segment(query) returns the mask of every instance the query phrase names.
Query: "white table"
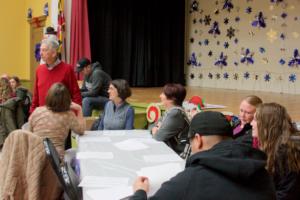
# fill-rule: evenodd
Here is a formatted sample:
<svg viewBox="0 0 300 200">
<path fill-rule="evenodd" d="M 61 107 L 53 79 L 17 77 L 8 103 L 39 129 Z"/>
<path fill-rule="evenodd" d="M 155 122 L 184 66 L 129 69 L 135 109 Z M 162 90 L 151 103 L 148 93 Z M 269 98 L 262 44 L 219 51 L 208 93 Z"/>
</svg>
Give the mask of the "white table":
<svg viewBox="0 0 300 200">
<path fill-rule="evenodd" d="M 80 163 L 80 171 L 82 180 L 85 176 L 96 177 L 124 177 L 128 178 L 128 185 L 131 186 L 138 175 L 137 176 L 137 171 L 141 170 L 141 168 L 156 166 L 168 163 L 172 165 L 179 165 L 181 170 L 183 170 L 185 163 L 177 154 L 164 143 L 155 141 L 151 136 L 149 130 L 130 130 L 128 131 L 88 131 L 86 135 L 79 137 L 78 144 L 78 151 L 77 155 Z M 88 159 L 80 156 L 88 152 L 93 152 L 112 153 L 113 159 L 92 158 Z M 148 148 L 131 151 L 119 149 L 115 144 L 121 142 L 126 142 L 128 148 L 137 146 L 142 143 L 141 148 L 144 144 Z M 83 186 L 83 200 L 92 200 L 88 191 L 89 190 L 96 189 L 90 186 Z M 156 162 L 145 161 L 145 156 L 165 156 L 166 160 L 162 159 L 160 163 L 158 161 L 160 157 L 157 158 Z M 171 175 L 175 176 L 176 174 Z"/>
</svg>

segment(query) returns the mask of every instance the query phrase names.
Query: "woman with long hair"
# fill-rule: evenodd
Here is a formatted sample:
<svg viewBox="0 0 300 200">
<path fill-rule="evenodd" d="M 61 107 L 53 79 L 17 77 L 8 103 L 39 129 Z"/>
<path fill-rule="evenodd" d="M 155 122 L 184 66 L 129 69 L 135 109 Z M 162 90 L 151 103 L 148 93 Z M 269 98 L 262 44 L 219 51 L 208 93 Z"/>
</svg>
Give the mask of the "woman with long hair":
<svg viewBox="0 0 300 200">
<path fill-rule="evenodd" d="M 300 150 L 296 140 L 297 136 L 297 132 L 293 124 L 289 115 L 284 107 L 276 103 L 264 103 L 257 108 L 255 116 L 251 124 L 253 137 L 258 137 L 259 148 L 267 154 L 267 169 L 273 177 L 275 185 L 277 200 L 293 200 L 299 199 L 300 195 Z"/>
</svg>

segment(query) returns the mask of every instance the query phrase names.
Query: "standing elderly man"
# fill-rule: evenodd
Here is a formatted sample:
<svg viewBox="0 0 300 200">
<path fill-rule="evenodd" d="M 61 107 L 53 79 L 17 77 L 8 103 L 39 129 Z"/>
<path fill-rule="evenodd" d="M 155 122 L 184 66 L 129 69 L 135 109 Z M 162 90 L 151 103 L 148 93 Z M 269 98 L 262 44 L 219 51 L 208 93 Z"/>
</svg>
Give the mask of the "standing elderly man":
<svg viewBox="0 0 300 200">
<path fill-rule="evenodd" d="M 224 115 L 218 112 L 207 111 L 196 114 L 193 118 L 190 126 L 189 135 L 192 151 L 192 155 L 187 160 L 185 170 L 163 184 L 159 190 L 149 199 L 162 200 L 180 200 L 184 199 L 189 200 L 227 199 L 234 200 L 271 200 L 275 199 L 275 193 L 273 184 L 271 179 L 265 168 L 265 154 L 258 150 L 254 149 L 249 146 L 230 139 L 232 132 L 231 125 L 226 119 Z M 134 189 L 135 193 L 129 200 L 147 200 L 147 192 L 152 181 L 145 177 L 139 177 L 134 184 Z"/>
<path fill-rule="evenodd" d="M 30 110 L 30 113 L 32 113 L 36 107 L 45 105 L 45 99 L 48 91 L 52 84 L 59 82 L 63 83 L 68 89 L 71 95 L 72 101 L 76 103 L 81 105 L 82 101 L 78 84 L 75 75 L 73 68 L 71 65 L 65 63 L 58 58 L 58 54 L 59 42 L 55 38 L 50 37 L 41 41 L 41 57 L 46 63 L 39 65 L 36 71 L 36 75 L 34 87 L 34 91 L 32 103 Z"/>
<path fill-rule="evenodd" d="M 82 58 L 77 62 L 77 66 L 76 71 L 78 72 L 82 72 L 84 76 L 84 80 L 81 89 L 80 89 L 83 100 L 82 104 L 83 114 L 85 116 L 91 116 L 92 114 L 92 110 L 95 109 L 99 109 L 104 108 L 105 104 L 109 101 L 108 96 L 108 90 L 111 79 L 111 77 L 101 69 L 101 63 L 97 62 L 91 64 L 90 60 L 86 58 Z"/>
</svg>

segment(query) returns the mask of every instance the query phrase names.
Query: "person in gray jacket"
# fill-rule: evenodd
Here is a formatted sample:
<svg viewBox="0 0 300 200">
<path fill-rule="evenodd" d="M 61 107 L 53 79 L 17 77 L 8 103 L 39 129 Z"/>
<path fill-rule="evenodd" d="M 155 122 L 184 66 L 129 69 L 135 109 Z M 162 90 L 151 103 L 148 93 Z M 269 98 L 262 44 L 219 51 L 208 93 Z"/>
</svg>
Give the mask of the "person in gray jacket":
<svg viewBox="0 0 300 200">
<path fill-rule="evenodd" d="M 82 98 L 83 98 L 82 104 L 83 114 L 85 116 L 91 116 L 92 114 L 92 110 L 95 109 L 102 109 L 109 100 L 107 91 L 108 91 L 110 80 L 111 82 L 111 77 L 101 69 L 101 63 L 97 62 L 91 64 L 90 60 L 86 58 L 82 58 L 77 62 L 77 66 L 76 70 L 77 72 L 81 72 L 82 71 L 84 76 L 84 80 L 81 89 L 80 88 Z"/>
<path fill-rule="evenodd" d="M 187 139 L 187 135 L 189 128 L 189 120 L 182 106 L 182 102 L 184 101 L 186 94 L 186 90 L 181 84 L 169 83 L 164 86 L 163 91 L 160 95 L 161 101 L 166 110 L 163 116 L 159 119 L 155 125 L 151 130 L 152 135 L 156 140 L 164 142 L 183 158 L 187 157 L 189 153 L 189 145 Z"/>
</svg>

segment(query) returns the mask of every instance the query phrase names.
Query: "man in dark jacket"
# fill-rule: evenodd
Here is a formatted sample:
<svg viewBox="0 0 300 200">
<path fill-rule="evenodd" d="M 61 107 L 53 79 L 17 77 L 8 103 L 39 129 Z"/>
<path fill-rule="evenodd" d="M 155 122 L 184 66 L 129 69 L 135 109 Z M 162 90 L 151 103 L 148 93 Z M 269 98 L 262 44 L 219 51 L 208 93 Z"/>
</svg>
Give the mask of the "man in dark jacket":
<svg viewBox="0 0 300 200">
<path fill-rule="evenodd" d="M 265 169 L 265 154 L 258 150 L 251 148 L 251 146 L 231 140 L 232 130 L 230 125 L 222 113 L 209 111 L 199 113 L 193 117 L 190 127 L 189 134 L 192 151 L 192 155 L 187 161 L 185 170 L 163 184 L 159 190 L 149 199 L 162 200 L 212 200 L 216 199 L 245 200 L 275 200 L 275 195 L 274 187 L 270 177 Z M 133 186 L 135 193 L 129 200 L 142 200 L 147 199 L 147 192 L 152 181 L 145 177 L 138 177 Z"/>
<path fill-rule="evenodd" d="M 94 109 L 99 109 L 103 108 L 106 103 L 109 99 L 108 98 L 108 90 L 111 79 L 111 77 L 101 69 L 101 64 L 98 62 L 91 64 L 90 60 L 86 58 L 81 58 L 77 63 L 77 72 L 81 72 L 82 71 L 84 76 L 84 80 L 81 89 L 80 88 L 82 98 L 83 98 L 82 104 L 83 114 L 85 116 L 91 116 L 93 108 Z"/>
</svg>

